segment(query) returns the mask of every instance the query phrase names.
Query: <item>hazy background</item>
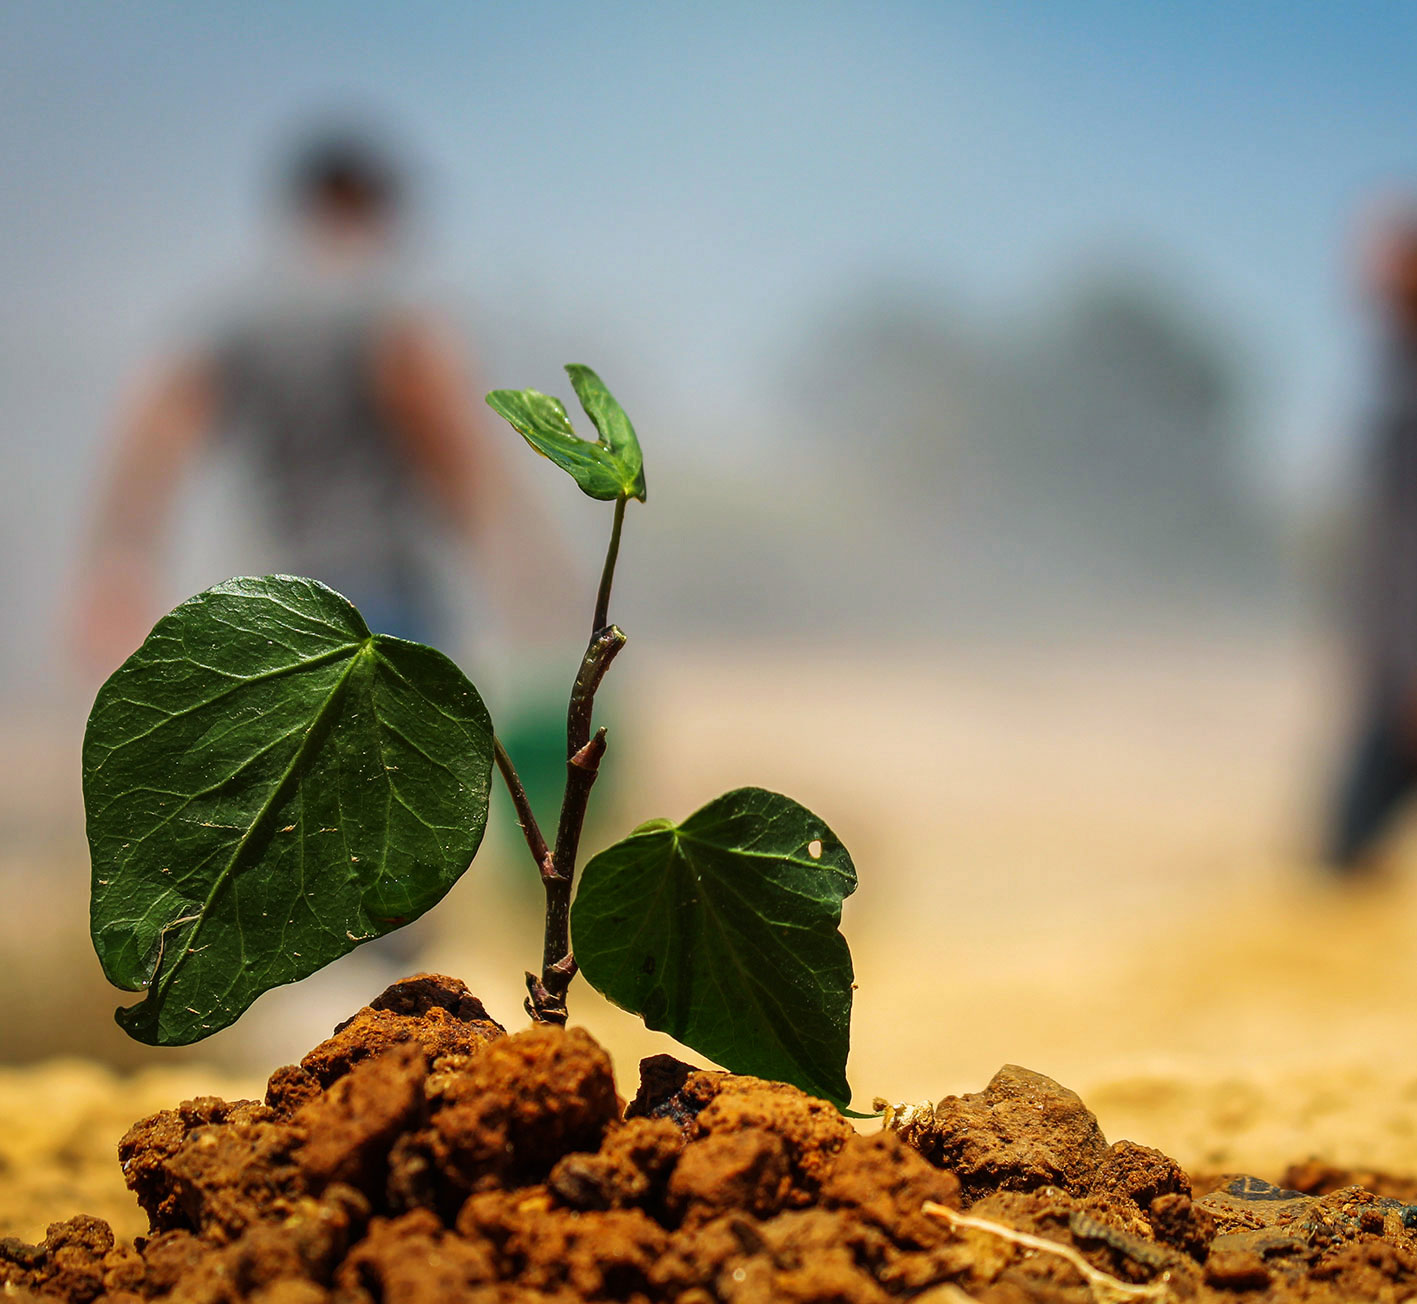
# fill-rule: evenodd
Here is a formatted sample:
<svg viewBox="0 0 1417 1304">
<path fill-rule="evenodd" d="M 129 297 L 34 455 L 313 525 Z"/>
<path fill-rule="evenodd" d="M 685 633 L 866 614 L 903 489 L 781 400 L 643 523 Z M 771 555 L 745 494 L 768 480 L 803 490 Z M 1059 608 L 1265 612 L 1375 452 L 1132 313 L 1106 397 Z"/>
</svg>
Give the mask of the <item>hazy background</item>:
<svg viewBox="0 0 1417 1304">
<path fill-rule="evenodd" d="M 49 617 L 116 396 L 137 365 L 203 319 L 266 246 L 271 164 L 307 119 L 352 109 L 385 128 L 415 159 L 423 281 L 466 322 L 488 384 L 552 386 L 562 361 L 588 357 L 625 397 L 656 453 L 658 504 L 639 528 L 664 536 L 624 598 L 662 630 L 693 618 L 859 633 L 860 614 L 928 633 L 1071 608 L 1076 586 L 1116 603 L 1275 599 L 1285 509 L 1325 507 L 1334 463 L 1352 437 L 1359 346 L 1345 279 L 1345 239 L 1359 201 L 1406 176 L 1414 161 L 1413 17 L 1396 7 L 1210 6 L 719 5 L 379 6 L 308 3 L 279 10 L 258 5 L 6 6 L 0 69 L 3 231 L 4 624 L 0 679 L 5 695 L 32 697 L 51 656 Z M 704 542 L 758 558 L 752 583 Z"/>
<path fill-rule="evenodd" d="M 860 981 L 853 1079 L 866 1099 L 974 1085 L 1005 1057 L 1074 1076 L 1171 1052 L 1265 1066 L 1285 1052 L 1363 1056 L 1415 1041 L 1388 970 L 1411 956 L 1399 897 L 1346 914 L 1307 862 L 1344 690 L 1331 595 L 1365 397 L 1367 342 L 1349 282 L 1354 218 L 1373 197 L 1417 181 L 1417 10 L 1371 5 L 896 4 L 162 5 L 0 6 L 0 728 L 4 728 L 0 940 L 11 996 L 0 1010 L 0 1059 L 80 1051 L 133 1065 L 158 1054 L 124 1043 L 85 934 L 87 875 L 76 766 L 83 719 L 96 684 L 67 655 L 62 632 L 80 531 L 120 395 L 147 360 L 202 328 L 268 244 L 270 171 L 281 147 L 311 118 L 353 111 L 405 146 L 414 162 L 418 235 L 413 281 L 466 326 L 469 357 L 488 385 L 565 390 L 560 363 L 593 363 L 633 415 L 647 452 L 650 503 L 630 510 L 615 612 L 634 642 L 617 668 L 619 815 L 680 817 L 727 785 L 781 786 L 823 813 L 854 850 L 863 886 L 847 915 Z M 430 961 L 459 973 L 514 1021 L 520 971 L 537 947 L 527 901 L 495 864 L 472 872 L 429 926 Z M 347 964 L 298 992 L 279 992 L 198 1053 L 258 1067 L 290 1055 L 371 993 Z M 194 482 L 175 535 L 172 601 L 242 568 L 249 487 L 214 463 Z M 526 479 L 596 565 L 607 515 L 529 458 Z M 654 1042 L 579 992 L 590 1024 L 629 1055 Z M 573 669 L 586 613 L 572 613 L 563 664 Z M 481 614 L 471 585 L 463 622 L 476 647 Z M 1305 1003 L 1305 980 L 1340 1000 Z M 1332 1014 L 1323 1038 L 1300 1019 Z"/>
</svg>

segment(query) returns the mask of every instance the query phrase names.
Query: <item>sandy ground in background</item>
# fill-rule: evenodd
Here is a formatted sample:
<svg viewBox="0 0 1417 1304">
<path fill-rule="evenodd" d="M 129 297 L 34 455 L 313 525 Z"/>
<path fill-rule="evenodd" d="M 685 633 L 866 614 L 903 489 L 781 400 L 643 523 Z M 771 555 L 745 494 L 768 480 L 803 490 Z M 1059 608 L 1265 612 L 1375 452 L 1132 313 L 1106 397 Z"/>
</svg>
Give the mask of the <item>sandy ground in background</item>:
<svg viewBox="0 0 1417 1304">
<path fill-rule="evenodd" d="M 614 742 L 634 762 L 619 786 L 620 828 L 656 815 L 682 816 L 721 790 L 748 782 L 783 789 L 825 815 L 853 852 L 863 884 L 845 916 L 859 978 L 850 1077 L 862 1105 L 876 1095 L 910 1101 L 979 1088 L 1002 1062 L 1024 1063 L 1081 1091 L 1108 1134 L 1159 1146 L 1193 1168 L 1241 1168 L 1276 1177 L 1286 1163 L 1315 1155 L 1346 1164 L 1417 1173 L 1417 1007 L 1408 973 L 1417 949 L 1417 855 L 1397 853 L 1392 873 L 1347 892 L 1325 882 L 1300 853 L 1315 822 L 1316 767 L 1337 710 L 1333 678 L 1315 648 L 1235 638 L 1188 645 L 1173 638 L 1107 648 L 952 649 L 893 659 L 758 651 L 676 659 L 631 646 L 616 673 L 636 687 L 622 702 Z M 86 945 L 84 849 L 76 812 L 77 721 L 15 722 L 5 754 L 0 959 L 13 984 L 0 1024 L 2 1058 L 33 1061 L 49 1050 L 145 1069 L 131 1082 L 84 1062 L 0 1072 L 0 1233 L 37 1234 L 50 1216 L 127 1210 L 112 1149 L 126 1122 L 184 1094 L 233 1091 L 296 1055 L 395 975 L 356 954 L 303 985 L 267 996 L 238 1027 L 183 1055 L 131 1046 L 109 1022 L 113 1000 Z M 520 1019 L 520 971 L 538 947 L 534 896 L 482 861 L 423 927 L 426 966 L 463 976 L 505 1023 Z M 572 1014 L 613 1050 L 627 1091 L 637 1056 L 673 1047 L 579 986 Z"/>
</svg>

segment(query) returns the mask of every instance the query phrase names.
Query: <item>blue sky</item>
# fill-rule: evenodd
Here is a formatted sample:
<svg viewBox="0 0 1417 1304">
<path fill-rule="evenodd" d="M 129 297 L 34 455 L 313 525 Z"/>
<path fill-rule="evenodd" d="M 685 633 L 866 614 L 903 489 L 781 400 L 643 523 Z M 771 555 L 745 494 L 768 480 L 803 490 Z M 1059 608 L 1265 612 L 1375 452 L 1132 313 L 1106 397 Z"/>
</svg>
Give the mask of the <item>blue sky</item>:
<svg viewBox="0 0 1417 1304">
<path fill-rule="evenodd" d="M 292 118 L 325 104 L 362 103 L 394 125 L 428 163 L 442 265 L 490 308 L 524 294 L 571 321 L 591 317 L 666 368 L 699 357 L 726 381 L 738 370 L 740 350 L 776 342 L 852 276 L 901 275 L 991 304 L 1037 294 L 1074 262 L 1114 254 L 1152 259 L 1256 343 L 1277 372 L 1332 373 L 1344 308 L 1336 246 L 1354 199 L 1375 183 L 1417 171 L 1417 16 L 1398 5 L 570 5 L 9 5 L 3 65 L 7 312 L 71 318 L 95 289 L 142 330 L 175 310 L 169 296 L 249 235 L 257 171 Z"/>
<path fill-rule="evenodd" d="M 1107 262 L 1136 263 L 1164 280 L 1252 365 L 1260 473 L 1278 485 L 1313 476 L 1350 428 L 1360 339 L 1345 280 L 1343 239 L 1356 203 L 1375 188 L 1417 180 L 1417 9 L 1385 4 L 567 4 L 30 4 L 0 6 L 0 285 L 0 378 L 6 414 L 5 542 L 42 560 L 59 554 L 77 511 L 81 461 L 98 443 L 120 381 L 259 240 L 260 172 L 292 120 L 330 106 L 361 105 L 412 145 L 424 168 L 431 261 L 450 293 L 469 304 L 487 354 L 552 367 L 572 351 L 609 369 L 657 415 L 692 407 L 700 420 L 749 413 L 772 368 L 854 284 L 903 279 L 990 314 L 1024 320 L 1081 269 Z"/>
</svg>

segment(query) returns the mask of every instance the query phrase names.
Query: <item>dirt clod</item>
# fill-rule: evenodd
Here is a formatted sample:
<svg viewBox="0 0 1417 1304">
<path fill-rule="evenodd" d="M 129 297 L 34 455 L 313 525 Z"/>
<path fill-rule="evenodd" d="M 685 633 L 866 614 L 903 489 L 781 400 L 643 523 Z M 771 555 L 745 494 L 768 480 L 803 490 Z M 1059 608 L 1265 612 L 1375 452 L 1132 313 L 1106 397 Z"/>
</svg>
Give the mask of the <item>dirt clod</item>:
<svg viewBox="0 0 1417 1304">
<path fill-rule="evenodd" d="M 1107 1158 L 1108 1147 L 1095 1118 L 1076 1094 L 1044 1076 L 1010 1064 L 999 1071 L 982 1092 L 944 1099 L 935 1106 L 932 1118 L 921 1126 L 916 1143 L 928 1159 L 954 1172 L 970 1199 L 997 1189 L 1030 1190 L 1049 1185 L 1077 1191 L 1086 1190 Z"/>
<path fill-rule="evenodd" d="M 714 1095 L 714 1080 L 721 1075 L 708 1074 L 668 1055 L 657 1055 L 641 1060 L 639 1090 L 627 1108 L 626 1117 L 631 1119 L 639 1117 L 667 1119 L 686 1128 Z"/>
<path fill-rule="evenodd" d="M 326 1088 L 357 1064 L 410 1041 L 419 1044 L 429 1062 L 448 1055 L 471 1056 L 485 1044 L 503 1036 L 506 1030 L 488 1016 L 481 1002 L 459 980 L 423 973 L 394 984 L 372 1002 L 336 1028 L 334 1034 L 307 1054 L 295 1070 L 278 1070 L 280 1099 L 308 1098 L 308 1080 Z"/>
<path fill-rule="evenodd" d="M 1205 1278 L 1208 1284 L 1225 1290 L 1244 1291 L 1264 1289 L 1271 1283 L 1271 1272 L 1257 1250 L 1243 1247 L 1224 1247 L 1213 1251 L 1206 1265 Z"/>
<path fill-rule="evenodd" d="M 1192 1195 L 1192 1189 L 1188 1177 L 1176 1162 L 1155 1149 L 1124 1140 L 1112 1144 L 1088 1185 L 1089 1194 L 1109 1194 L 1128 1200 L 1144 1215 L 1156 1198 L 1166 1195 Z"/>
<path fill-rule="evenodd" d="M 1148 1216 L 1157 1240 L 1182 1252 L 1199 1262 L 1204 1261 L 1216 1234 L 1215 1219 L 1205 1210 L 1197 1207 L 1190 1196 L 1178 1193 L 1159 1195 L 1150 1202 Z"/>
<path fill-rule="evenodd" d="M 105 1291 L 105 1260 L 115 1249 L 114 1237 L 107 1224 L 96 1218 L 80 1216 L 49 1226 L 44 1242 L 38 1246 L 26 1246 L 14 1241 L 0 1241 L 0 1296 L 10 1297 L 26 1289 L 41 1297 L 71 1300 L 84 1304 L 98 1299 Z"/>
<path fill-rule="evenodd" d="M 206 1099 L 184 1104 L 136 1124 L 120 1142 L 119 1153 L 129 1185 L 148 1214 L 153 1231 L 180 1229 L 195 1231 L 222 1243 L 231 1239 L 251 1223 L 274 1216 L 308 1188 L 292 1158 L 302 1133 L 275 1120 L 268 1109 L 253 1102 L 227 1103 Z"/>
<path fill-rule="evenodd" d="M 421 1126 L 425 1114 L 424 1084 L 428 1070 L 422 1046 L 413 1041 L 400 1044 L 372 1059 L 362 1060 L 324 1092 L 307 1101 L 293 1116 L 292 1125 L 304 1135 L 295 1152 L 295 1160 L 310 1190 L 319 1191 L 336 1181 L 371 1190 L 384 1185 L 390 1151 L 398 1137 Z"/>
<path fill-rule="evenodd" d="M 861 1135 L 830 1105 L 783 1085 L 699 1069 L 662 1056 L 644 1062 L 639 1092 L 624 1110 L 605 1052 L 583 1031 L 540 1026 L 508 1036 L 460 984 L 426 975 L 395 985 L 301 1061 L 272 1075 L 265 1103 L 194 1099 L 135 1124 L 119 1146 L 125 1177 L 151 1222 L 149 1235 L 128 1246 L 91 1217 L 55 1224 L 39 1246 L 0 1240 L 0 1298 L 97 1304 L 571 1304 L 580 1300 L 639 1304 L 881 1304 L 908 1299 L 928 1304 L 1259 1299 L 1304 1303 L 1417 1297 L 1417 1213 L 1394 1178 L 1381 1192 L 1312 1165 L 1281 1188 L 1241 1174 L 1196 1183 L 1162 1152 L 1124 1140 L 1110 1146 L 1078 1096 L 1039 1074 L 1008 1066 L 981 1092 L 895 1112 L 884 1131 Z"/>
<path fill-rule="evenodd" d="M 526 1184 L 544 1179 L 559 1159 L 568 1152 L 597 1151 L 606 1132 L 622 1115 L 608 1055 L 582 1030 L 541 1026 L 499 1039 L 470 1060 L 463 1071 L 445 1085 L 441 1106 L 432 1119 L 432 1152 L 438 1165 L 456 1188 L 471 1192 L 505 1184 Z"/>
<path fill-rule="evenodd" d="M 780 1142 L 789 1177 L 782 1196 L 789 1207 L 800 1207 L 814 1201 L 821 1184 L 847 1140 L 855 1131 L 834 1107 L 787 1085 L 725 1074 L 696 1073 L 687 1080 L 684 1091 L 691 1096 L 710 1096 L 686 1129 L 692 1143 L 741 1135 L 773 1136 Z"/>
<path fill-rule="evenodd" d="M 608 1131 L 598 1151 L 569 1153 L 556 1163 L 546 1184 L 559 1201 L 571 1208 L 590 1210 L 642 1206 L 659 1207 L 655 1197 L 666 1190 L 669 1176 L 686 1144 L 681 1130 L 667 1119 L 632 1118 Z"/>
</svg>

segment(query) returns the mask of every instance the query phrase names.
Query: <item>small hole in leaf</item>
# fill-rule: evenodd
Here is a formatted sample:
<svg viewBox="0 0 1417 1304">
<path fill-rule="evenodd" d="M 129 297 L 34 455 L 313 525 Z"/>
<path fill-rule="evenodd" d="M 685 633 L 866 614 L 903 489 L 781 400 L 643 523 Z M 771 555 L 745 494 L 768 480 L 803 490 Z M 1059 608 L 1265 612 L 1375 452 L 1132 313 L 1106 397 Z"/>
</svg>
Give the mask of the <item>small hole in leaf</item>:
<svg viewBox="0 0 1417 1304">
<path fill-rule="evenodd" d="M 822 840 L 812 840 L 808 845 L 807 850 L 810 857 L 815 860 L 821 858 L 823 847 Z"/>
</svg>

